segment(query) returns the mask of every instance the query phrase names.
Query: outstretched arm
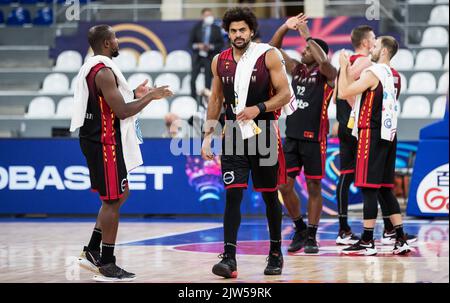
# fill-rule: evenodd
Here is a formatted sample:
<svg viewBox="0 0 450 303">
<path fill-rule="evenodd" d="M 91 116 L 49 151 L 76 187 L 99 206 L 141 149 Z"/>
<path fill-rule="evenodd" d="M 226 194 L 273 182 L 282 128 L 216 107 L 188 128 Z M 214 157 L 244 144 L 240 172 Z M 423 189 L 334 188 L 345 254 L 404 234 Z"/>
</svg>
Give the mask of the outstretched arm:
<svg viewBox="0 0 450 303">
<path fill-rule="evenodd" d="M 286 67 L 287 72 L 291 74 L 298 62 L 287 55 L 282 49 L 282 42 L 284 37 L 289 30 L 297 30 L 297 26 L 298 22 L 304 18 L 302 13 L 298 15 L 290 18 L 281 26 L 278 29 L 273 36 L 269 44 L 281 50 L 281 52 L 285 61 Z"/>
<path fill-rule="evenodd" d="M 151 101 L 171 96 L 174 94 L 169 90 L 168 86 L 164 86 L 156 88 L 150 89 L 138 99 L 132 102 L 126 103 L 125 102 L 122 95 L 118 89 L 115 77 L 112 71 L 108 68 L 102 68 L 97 74 L 95 78 L 95 84 L 103 96 L 113 112 L 118 118 L 122 120 L 135 115 L 148 105 Z"/>
</svg>

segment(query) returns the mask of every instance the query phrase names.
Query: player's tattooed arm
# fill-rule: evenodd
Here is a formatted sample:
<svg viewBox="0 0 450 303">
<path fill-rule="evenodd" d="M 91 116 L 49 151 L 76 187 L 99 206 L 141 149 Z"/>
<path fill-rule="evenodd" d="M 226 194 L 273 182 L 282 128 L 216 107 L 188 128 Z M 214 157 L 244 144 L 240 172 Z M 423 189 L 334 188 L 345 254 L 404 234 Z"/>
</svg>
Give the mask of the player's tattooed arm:
<svg viewBox="0 0 450 303">
<path fill-rule="evenodd" d="M 157 87 L 146 90 L 141 97 L 132 102 L 125 103 L 124 99 L 117 86 L 115 77 L 112 71 L 108 68 L 102 68 L 97 74 L 95 78 L 95 83 L 99 91 L 103 96 L 113 112 L 118 118 L 122 120 L 135 115 L 148 105 L 151 101 L 172 96 L 173 94 L 167 86 Z"/>
</svg>

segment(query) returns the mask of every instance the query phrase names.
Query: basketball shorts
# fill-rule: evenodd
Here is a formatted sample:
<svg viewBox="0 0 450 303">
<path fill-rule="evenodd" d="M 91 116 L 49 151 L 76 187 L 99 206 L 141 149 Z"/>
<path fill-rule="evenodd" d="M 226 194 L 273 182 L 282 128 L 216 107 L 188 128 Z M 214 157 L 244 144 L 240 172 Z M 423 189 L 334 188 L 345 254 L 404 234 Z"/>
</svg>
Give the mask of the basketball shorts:
<svg viewBox="0 0 450 303">
<path fill-rule="evenodd" d="M 360 129 L 359 134 L 355 173 L 355 186 L 359 187 L 376 188 L 386 187 L 390 188 L 394 188 L 395 169 L 397 138 L 395 138 L 393 142 L 381 139 L 381 133 L 380 129 Z"/>
<path fill-rule="evenodd" d="M 92 190 L 98 192 L 101 200 L 105 201 L 121 199 L 128 185 L 127 172 L 123 156 L 123 152 L 121 144 L 115 145 L 109 145 L 84 139 L 80 139 L 80 143 L 81 149 L 86 159 L 89 171 Z"/>
<path fill-rule="evenodd" d="M 327 143 L 326 140 L 319 142 L 310 141 L 294 139 L 286 137 L 283 148 L 286 160 L 286 164 L 288 176 L 295 179 L 303 168 L 305 177 L 308 179 L 322 179 L 325 175 L 325 167 Z"/>
</svg>

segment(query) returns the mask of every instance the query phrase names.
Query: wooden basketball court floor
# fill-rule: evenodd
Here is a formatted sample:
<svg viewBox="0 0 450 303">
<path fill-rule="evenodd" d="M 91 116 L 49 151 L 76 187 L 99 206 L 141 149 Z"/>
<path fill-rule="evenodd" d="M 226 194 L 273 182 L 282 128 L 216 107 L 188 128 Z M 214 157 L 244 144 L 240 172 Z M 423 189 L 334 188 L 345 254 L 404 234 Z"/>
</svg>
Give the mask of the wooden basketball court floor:
<svg viewBox="0 0 450 303">
<path fill-rule="evenodd" d="M 165 219 L 123 219 L 120 224 L 116 250 L 117 264 L 127 270 L 137 274 L 136 282 L 146 283 L 159 282 L 177 283 L 196 282 L 214 283 L 223 282 L 231 283 L 242 282 L 256 283 L 265 282 L 330 283 L 337 282 L 375 283 L 382 282 L 394 283 L 405 282 L 440 282 L 449 283 L 449 229 L 448 220 L 409 220 L 405 222 L 405 230 L 409 233 L 417 234 L 419 239 L 409 256 L 392 256 L 392 247 L 378 245 L 379 255 L 368 257 L 357 257 L 341 256 L 340 251 L 343 247 L 336 246 L 334 242 L 338 225 L 336 219 L 322 219 L 318 234 L 320 245 L 319 255 L 306 255 L 302 253 L 288 254 L 286 250 L 293 232 L 291 224 L 285 217 L 283 228 L 285 267 L 281 276 L 263 276 L 269 242 L 267 226 L 263 218 L 253 219 L 243 218 L 239 233 L 238 252 L 238 278 L 225 280 L 212 274 L 211 270 L 223 248 L 223 234 L 221 218 L 167 218 Z M 77 263 L 77 258 L 83 246 L 87 244 L 94 224 L 94 219 L 0 219 L 0 282 L 92 282 L 93 274 L 79 267 Z M 363 229 L 359 220 L 350 220 L 353 230 L 359 232 Z M 382 231 L 382 221 L 377 224 L 375 234 L 378 240 Z"/>
</svg>

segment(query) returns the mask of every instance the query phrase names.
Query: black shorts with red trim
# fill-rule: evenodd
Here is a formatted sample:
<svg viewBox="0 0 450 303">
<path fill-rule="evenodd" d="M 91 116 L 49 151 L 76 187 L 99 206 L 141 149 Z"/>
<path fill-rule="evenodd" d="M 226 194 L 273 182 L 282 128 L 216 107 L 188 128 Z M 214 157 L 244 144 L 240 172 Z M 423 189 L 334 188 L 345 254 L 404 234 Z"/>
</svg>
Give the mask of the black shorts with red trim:
<svg viewBox="0 0 450 303">
<path fill-rule="evenodd" d="M 251 171 L 254 190 L 258 192 L 273 192 L 277 190 L 278 186 L 278 172 L 279 164 L 267 166 L 260 161 L 266 157 L 259 155 L 222 155 L 221 157 L 223 182 L 226 189 L 237 188 L 247 188 L 249 176 Z"/>
<path fill-rule="evenodd" d="M 356 137 L 352 135 L 352 130 L 345 125 L 339 124 L 338 135 L 339 140 L 340 162 L 340 174 L 349 174 L 355 172 L 356 159 L 356 155 L 358 143 L 358 141 Z"/>
<path fill-rule="evenodd" d="M 304 170 L 304 174 L 307 179 L 322 179 L 325 175 L 325 167 L 327 143 L 325 140 L 319 142 L 294 139 L 286 137 L 283 147 L 286 160 L 286 164 L 288 176 L 295 179 L 303 168 Z"/>
<path fill-rule="evenodd" d="M 104 144 L 85 139 L 80 139 L 80 143 L 81 149 L 86 159 L 89 171 L 92 190 L 98 192 L 101 200 L 106 201 L 120 199 L 128 186 L 127 173 L 121 144 L 113 145 Z"/>
<path fill-rule="evenodd" d="M 359 134 L 355 174 L 355 186 L 359 187 L 376 188 L 386 187 L 391 188 L 395 187 L 394 186 L 397 138 L 395 138 L 393 142 L 381 139 L 381 129 L 360 129 Z"/>
</svg>

